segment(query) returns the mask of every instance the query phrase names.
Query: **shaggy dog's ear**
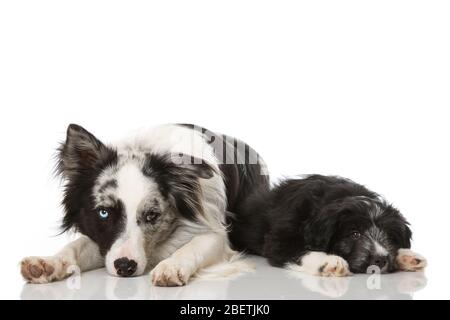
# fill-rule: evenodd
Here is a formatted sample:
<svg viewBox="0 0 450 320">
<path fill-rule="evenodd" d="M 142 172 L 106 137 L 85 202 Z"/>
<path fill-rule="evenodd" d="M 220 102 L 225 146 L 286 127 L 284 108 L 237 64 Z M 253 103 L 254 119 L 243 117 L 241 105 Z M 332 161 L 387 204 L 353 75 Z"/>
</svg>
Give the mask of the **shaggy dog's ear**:
<svg viewBox="0 0 450 320">
<path fill-rule="evenodd" d="M 64 178 L 71 179 L 81 174 L 86 171 L 97 168 L 101 164 L 102 164 L 113 156 L 115 156 L 115 151 L 105 145 L 93 135 L 79 125 L 73 124 L 68 125 L 66 140 L 59 148 L 57 156 L 58 160 L 57 169 L 57 173 L 62 175 Z"/>
<path fill-rule="evenodd" d="M 382 218 L 378 222 L 383 229 L 387 232 L 394 241 L 396 245 L 402 248 L 411 248 L 411 243 L 412 233 L 409 227 L 409 223 L 399 211 L 390 204 L 384 211 Z"/>
<path fill-rule="evenodd" d="M 409 248 L 411 247 L 411 243 L 412 233 L 407 223 L 404 223 L 402 227 L 402 231 L 400 234 L 400 244 L 401 248 Z"/>
<path fill-rule="evenodd" d="M 333 203 L 323 208 L 312 217 L 305 226 L 303 231 L 305 246 L 309 251 L 322 251 L 326 252 L 329 250 L 332 239 L 338 228 L 339 222 L 345 210 L 340 204 Z"/>
<path fill-rule="evenodd" d="M 182 216 L 193 221 L 199 216 L 204 214 L 204 210 L 201 199 L 202 193 L 201 187 L 199 179 L 209 179 L 215 174 L 215 169 L 205 162 L 195 158 L 191 158 L 192 162 L 185 161 L 181 162 L 176 160 L 176 156 L 168 154 L 163 155 L 157 154 L 147 154 L 144 166 L 144 174 L 155 179 L 159 186 L 162 194 Z"/>
</svg>

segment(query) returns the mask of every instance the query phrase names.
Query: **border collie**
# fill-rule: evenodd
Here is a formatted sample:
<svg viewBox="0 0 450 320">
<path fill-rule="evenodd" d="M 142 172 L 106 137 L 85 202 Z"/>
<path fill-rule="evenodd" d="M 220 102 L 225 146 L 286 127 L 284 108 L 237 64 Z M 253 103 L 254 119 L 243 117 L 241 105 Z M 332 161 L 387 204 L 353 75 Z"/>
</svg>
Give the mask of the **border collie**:
<svg viewBox="0 0 450 320">
<path fill-rule="evenodd" d="M 311 175 L 303 179 L 289 179 L 282 182 L 271 190 L 264 189 L 256 191 L 247 198 L 240 213 L 233 218 L 230 239 L 236 249 L 266 257 L 272 265 L 322 276 L 345 276 L 355 273 L 377 272 L 384 273 L 400 270 L 415 271 L 422 269 L 426 266 L 426 260 L 410 250 L 411 232 L 405 219 L 398 210 L 384 200 L 381 196 L 350 180 L 332 176 Z"/>
<path fill-rule="evenodd" d="M 80 232 L 83 236 L 65 246 L 57 255 L 46 257 L 28 257 L 21 261 L 21 273 L 26 280 L 33 283 L 44 283 L 63 279 L 74 271 L 73 266 L 77 266 L 81 272 L 105 266 L 110 275 L 125 277 L 141 275 L 151 270 L 152 283 L 161 286 L 173 286 L 184 285 L 200 269 L 217 263 L 230 261 L 237 253 L 231 250 L 227 236 L 227 211 L 236 211 L 253 186 L 269 184 L 265 165 L 257 153 L 247 145 L 239 140 L 192 125 L 165 125 L 138 132 L 118 143 L 107 145 L 78 125 L 72 124 L 68 127 L 66 141 L 59 147 L 57 171 L 65 181 L 63 199 L 64 215 L 62 227 L 64 231 L 73 230 Z"/>
</svg>

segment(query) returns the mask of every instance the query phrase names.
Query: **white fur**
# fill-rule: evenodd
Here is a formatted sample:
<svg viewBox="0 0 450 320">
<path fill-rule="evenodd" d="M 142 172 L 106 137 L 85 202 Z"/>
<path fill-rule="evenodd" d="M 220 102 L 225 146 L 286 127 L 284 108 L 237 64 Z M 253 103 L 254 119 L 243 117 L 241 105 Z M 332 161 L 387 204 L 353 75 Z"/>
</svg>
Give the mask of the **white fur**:
<svg viewBox="0 0 450 320">
<path fill-rule="evenodd" d="M 177 152 L 203 159 L 212 165 L 218 164 L 218 160 L 215 156 L 212 147 L 205 142 L 203 136 L 199 131 L 176 125 L 169 124 L 147 129 L 142 129 L 138 130 L 130 136 L 114 144 L 118 148 L 119 152 L 150 150 L 155 153 L 175 153 Z"/>
<path fill-rule="evenodd" d="M 245 272 L 253 272 L 255 269 L 255 265 L 244 254 L 240 253 L 234 253 L 228 260 L 221 263 L 215 264 L 205 268 L 201 269 L 194 275 L 196 279 L 212 279 L 217 280 L 235 278 L 241 275 Z"/>
<path fill-rule="evenodd" d="M 374 240 L 373 242 L 374 244 L 376 254 L 380 255 L 381 256 L 388 256 L 389 253 L 388 252 L 380 243 Z"/>
<path fill-rule="evenodd" d="M 331 255 L 324 252 L 309 252 L 301 257 L 301 261 L 297 264 L 291 263 L 287 265 L 287 269 L 294 271 L 305 272 L 312 275 L 321 276 L 346 276 L 351 275 L 348 264 L 344 259 L 340 257 L 335 255 Z"/>
<path fill-rule="evenodd" d="M 146 255 L 144 247 L 144 237 L 141 229 L 137 224 L 136 214 L 143 200 L 155 184 L 143 175 L 138 165 L 133 160 L 123 165 L 116 174 L 117 184 L 116 196 L 123 202 L 126 216 L 126 220 L 125 229 L 119 238 L 113 244 L 106 256 L 106 267 L 109 273 L 115 275 L 116 271 L 114 264 L 114 260 L 124 257 L 136 261 L 137 265 L 136 275 L 139 275 L 143 273 L 146 267 L 147 263 Z M 159 192 L 156 190 L 151 190 L 153 192 Z"/>
</svg>

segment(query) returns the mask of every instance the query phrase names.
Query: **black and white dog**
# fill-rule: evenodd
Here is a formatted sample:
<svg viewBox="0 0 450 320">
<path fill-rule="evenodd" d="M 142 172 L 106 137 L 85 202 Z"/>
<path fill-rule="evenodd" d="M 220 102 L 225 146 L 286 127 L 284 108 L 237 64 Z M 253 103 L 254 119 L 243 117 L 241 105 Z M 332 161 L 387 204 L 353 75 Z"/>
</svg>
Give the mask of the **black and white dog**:
<svg viewBox="0 0 450 320">
<path fill-rule="evenodd" d="M 265 188 L 255 192 L 247 198 L 240 213 L 233 218 L 230 239 L 236 249 L 264 256 L 274 265 L 322 276 L 346 276 L 352 273 L 380 272 L 384 273 L 399 270 L 416 271 L 424 268 L 427 260 L 410 250 L 411 232 L 405 219 L 401 213 L 377 194 L 350 180 L 331 176 L 312 175 L 303 179 L 287 179 L 269 191 Z"/>
<path fill-rule="evenodd" d="M 67 130 L 67 136 L 58 153 L 58 172 L 65 181 L 63 204 L 65 212 L 63 223 L 64 231 L 72 229 L 80 232 L 83 236 L 66 246 L 56 256 L 44 257 L 28 257 L 21 261 L 21 273 L 28 282 L 41 283 L 64 279 L 77 265 L 81 272 L 105 266 L 110 274 L 118 276 L 132 276 L 141 275 L 151 270 L 152 283 L 163 286 L 185 285 L 192 275 L 202 268 L 231 259 L 235 253 L 230 247 L 227 235 L 227 211 L 236 211 L 255 185 L 268 185 L 265 166 L 262 160 L 254 150 L 241 141 L 191 125 L 165 125 L 147 130 L 142 130 L 116 144 L 106 145 L 79 125 L 70 125 Z"/>
</svg>

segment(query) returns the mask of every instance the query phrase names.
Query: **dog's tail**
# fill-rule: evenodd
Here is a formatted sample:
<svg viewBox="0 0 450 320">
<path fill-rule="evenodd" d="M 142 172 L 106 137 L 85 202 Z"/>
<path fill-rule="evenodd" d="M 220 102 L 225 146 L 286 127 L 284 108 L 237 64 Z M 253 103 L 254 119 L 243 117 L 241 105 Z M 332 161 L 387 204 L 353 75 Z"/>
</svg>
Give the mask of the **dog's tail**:
<svg viewBox="0 0 450 320">
<path fill-rule="evenodd" d="M 233 251 L 231 255 L 227 260 L 220 263 L 209 266 L 200 270 L 196 273 L 195 278 L 200 279 L 209 279 L 207 280 L 216 279 L 233 279 L 245 273 L 254 271 L 255 267 L 248 257 L 241 253 Z"/>
</svg>

